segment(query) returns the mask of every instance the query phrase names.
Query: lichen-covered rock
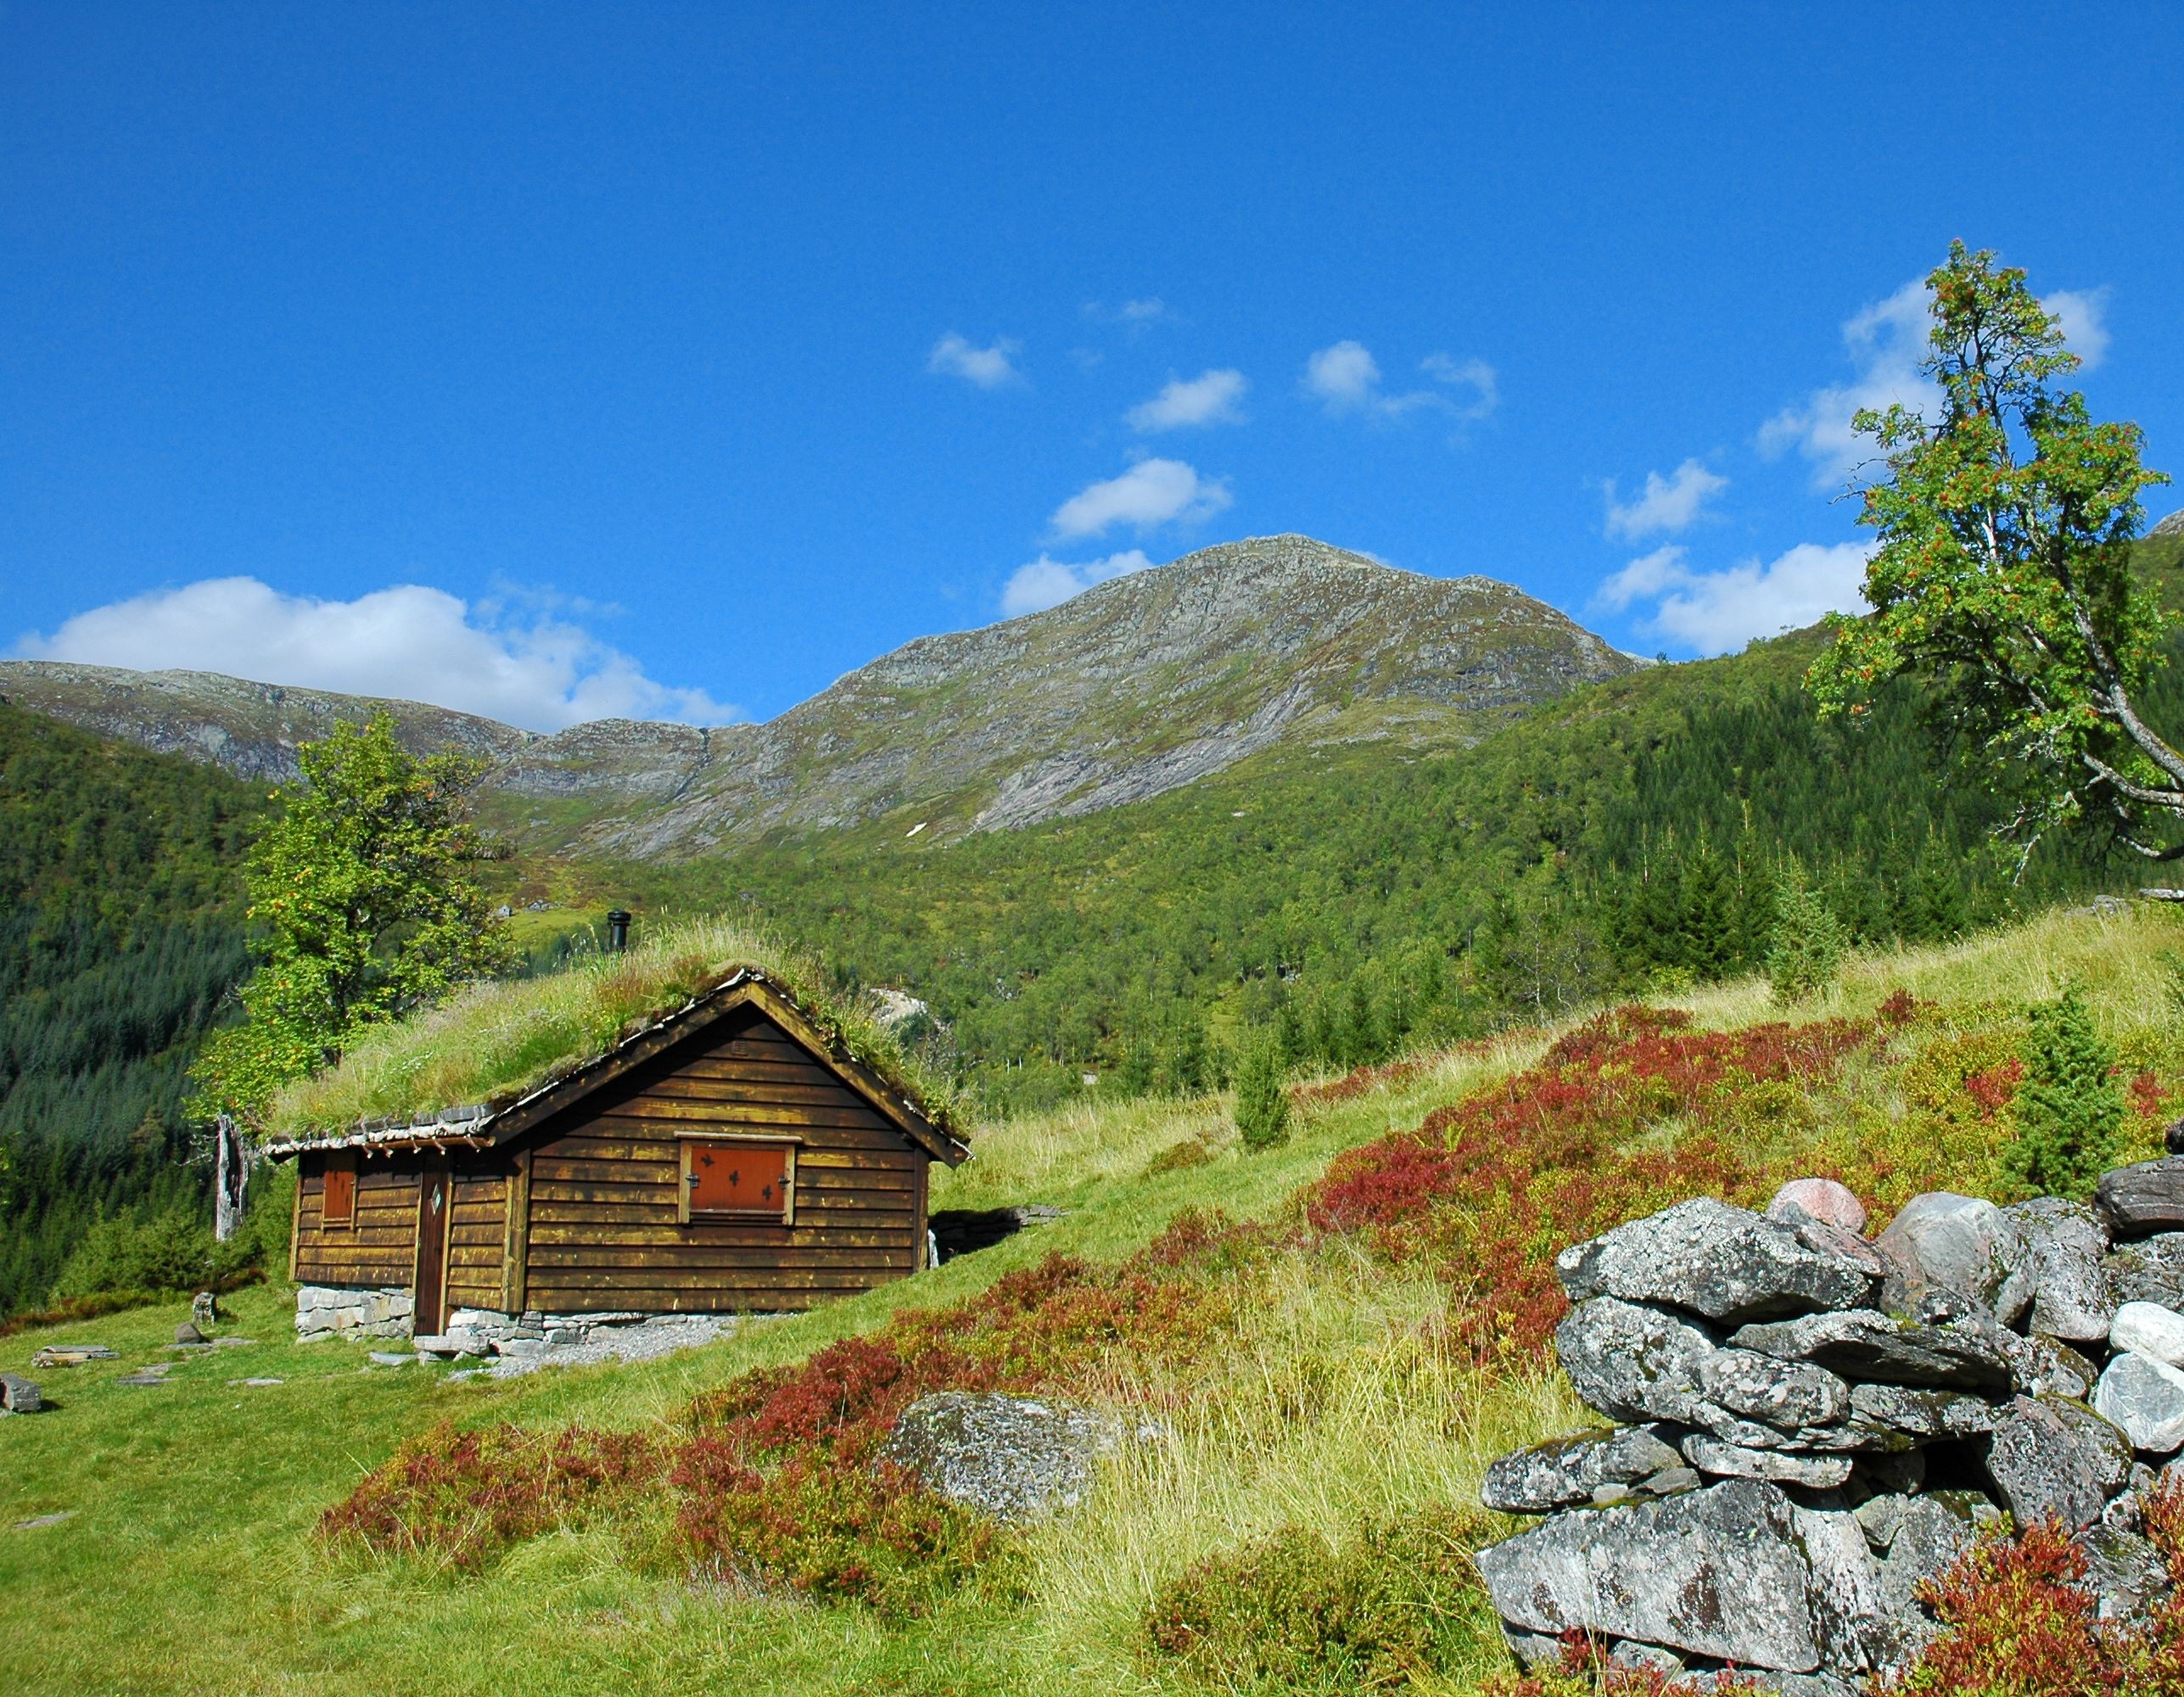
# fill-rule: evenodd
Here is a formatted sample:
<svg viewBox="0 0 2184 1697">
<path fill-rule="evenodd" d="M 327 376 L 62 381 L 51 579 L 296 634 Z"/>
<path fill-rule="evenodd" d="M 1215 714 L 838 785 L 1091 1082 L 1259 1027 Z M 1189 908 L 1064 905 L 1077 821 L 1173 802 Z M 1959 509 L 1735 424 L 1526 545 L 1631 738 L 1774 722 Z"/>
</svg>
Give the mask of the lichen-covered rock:
<svg viewBox="0 0 2184 1697">
<path fill-rule="evenodd" d="M 1937 1578 L 1971 1543 L 1981 1528 L 1998 1519 L 2000 1511 L 1985 1498 L 1970 1492 L 1939 1492 L 1920 1496 L 1873 1500 L 1857 1512 L 1871 1541 L 1879 1532 L 1880 1611 L 1887 1633 L 1882 1659 L 1885 1665 L 1898 1665 L 1915 1654 L 1938 1630 L 1938 1624 L 1918 1595 L 1921 1584 Z"/>
<path fill-rule="evenodd" d="M 2165 1562 L 2153 1543 L 2139 1533 L 2103 1526 L 2091 1529 L 2081 1540 L 2086 1560 L 2085 1587 L 2095 1597 L 2097 1618 L 2106 1624 L 2146 1618 L 2170 1590 Z"/>
<path fill-rule="evenodd" d="M 1868 1383 L 1852 1386 L 1851 1396 L 1854 1413 L 1866 1421 L 1924 1440 L 1955 1440 L 1982 1436 L 1992 1431 L 1995 1417 L 1993 1407 L 1983 1399 L 1948 1390 Z"/>
<path fill-rule="evenodd" d="M 2020 1241 L 2000 1208 L 1988 1201 L 1946 1192 L 1930 1192 L 1913 1197 L 1874 1242 L 1875 1248 L 1891 1267 L 1889 1298 L 1892 1305 L 1905 1306 L 1931 1289 L 1956 1291 L 1991 1307 L 2002 1291 L 2023 1250 Z"/>
<path fill-rule="evenodd" d="M 1806 1218 L 1830 1224 L 1854 1234 L 1863 1232 L 1868 1213 L 1861 1200 L 1845 1185 L 1833 1179 L 1807 1177 L 1789 1180 L 1777 1190 L 1767 1210 L 1768 1218 L 1794 1220 L 1789 1210 L 1794 1209 Z"/>
<path fill-rule="evenodd" d="M 2061 1399 L 2018 1397 L 1997 1411 L 1985 1464 L 1997 1499 L 2024 1526 L 2056 1518 L 2074 1532 L 2097 1523 L 2108 1498 L 2128 1484 L 2133 1459 L 2130 1441 L 2116 1425 L 2082 1404 Z"/>
<path fill-rule="evenodd" d="M 2122 1304 L 2114 1314 L 2109 1337 L 2111 1347 L 2120 1351 L 2130 1351 L 2174 1367 L 2184 1367 L 2184 1314 L 2151 1302 L 2136 1302 Z"/>
<path fill-rule="evenodd" d="M 1022 1523 L 1081 1504 L 1091 1490 L 1098 1462 L 1119 1449 L 1127 1436 L 1121 1421 L 1100 1411 L 1044 1398 L 950 1392 L 921 1397 L 900 1414 L 882 1450 L 882 1459 L 914 1474 L 925 1487 L 950 1501 L 1009 1523 Z"/>
<path fill-rule="evenodd" d="M 2093 1394 L 2093 1409 L 2125 1433 L 2135 1449 L 2149 1455 L 2167 1456 L 2184 1448 L 2184 1370 L 2148 1356 L 2127 1350 L 2117 1354 L 2102 1375 Z"/>
<path fill-rule="evenodd" d="M 1754 1481 L 1729 1480 L 1666 1500 L 1630 1507 L 1564 1514 L 1477 1554 L 1477 1565 L 1501 1616 L 1522 1632 L 1549 1636 L 1576 1629 L 1785 1672 L 1812 1672 L 1822 1667 L 1823 1649 L 1845 1636 L 1844 1624 L 1822 1616 L 1878 1579 L 1862 1535 L 1848 1515 L 1850 1537 L 1797 1509 L 1779 1487 Z M 1824 1571 L 1816 1577 L 1814 1549 Z"/>
<path fill-rule="evenodd" d="M 2184 1231 L 2162 1233 L 2116 1246 L 2108 1257 L 2107 1268 L 2119 1302 L 2147 1302 L 2173 1308 L 2184 1308 Z"/>
<path fill-rule="evenodd" d="M 1668 1305 L 1728 1325 L 1869 1302 L 1879 1284 L 1873 1263 L 1832 1242 L 1817 1247 L 1795 1227 L 1710 1198 L 1700 1198 L 1631 1223 L 1565 1251 L 1557 1259 L 1557 1272 L 1573 1303 L 1607 1296 L 1627 1302 Z"/>
<path fill-rule="evenodd" d="M 2010 1345 L 2019 1393 L 2037 1397 L 2053 1395 L 2083 1402 L 2091 1397 L 2101 1370 L 2095 1363 L 2070 1346 L 2044 1335 L 2035 1334 Z"/>
<path fill-rule="evenodd" d="M 28 1379 L 12 1373 L 0 1372 L 0 1411 L 10 1414 L 26 1414 L 40 1412 L 44 1407 L 40 1386 Z"/>
<path fill-rule="evenodd" d="M 1716 1335 L 1696 1322 L 1655 1308 L 1603 1296 L 1578 1304 L 1560 1324 L 1554 1336 L 1559 1357 L 1577 1394 L 1589 1406 L 1615 1420 L 1636 1422 L 1661 1420 L 1692 1425 L 1704 1400 L 1700 1365 L 1716 1349 Z"/>
<path fill-rule="evenodd" d="M 2069 1343 L 2097 1343 L 2108 1338 L 2109 1323 L 2120 1303 L 2104 1261 L 2110 1245 L 2107 1226 L 2097 1213 L 2083 1204 L 2050 1196 L 2017 1204 L 2002 1212 L 2024 1246 L 2017 1272 L 2031 1296 L 2030 1328 Z"/>
<path fill-rule="evenodd" d="M 1851 1475 L 1852 1461 L 1848 1454 L 1812 1455 L 1776 1450 L 1753 1449 L 1724 1442 L 1705 1433 L 1694 1433 L 1683 1439 L 1683 1454 L 1699 1474 L 1712 1477 L 1751 1479 L 1819 1490 L 1834 1489 L 1845 1484 Z"/>
<path fill-rule="evenodd" d="M 1845 1380 L 2007 1393 L 2013 1385 L 2011 1356 L 1992 1320 L 1967 1313 L 1937 1325 L 1906 1322 L 1870 1309 L 1810 1315 L 1795 1320 L 1746 1325 L 1728 1339 L 1731 1347 L 1823 1366 Z"/>
<path fill-rule="evenodd" d="M 2095 1207 L 2108 1222 L 2113 1235 L 2120 1239 L 2140 1237 L 2184 1229 L 2184 1157 L 2173 1155 L 2115 1169 L 2103 1174 L 2096 1186 Z"/>
<path fill-rule="evenodd" d="M 1662 1428 L 1644 1425 L 1588 1431 L 1553 1440 L 1499 1458 L 1488 1466 L 1481 1490 L 1481 1504 L 1497 1512 L 1537 1514 L 1571 1505 L 1592 1503 L 1599 1487 L 1613 1485 L 1633 1486 L 1681 1463 L 1683 1456 Z"/>
<path fill-rule="evenodd" d="M 1807 1363 L 1786 1360 L 1748 1350 L 1728 1348 L 1706 1355 L 1699 1363 L 1700 1388 L 1705 1401 L 1734 1414 L 1787 1432 L 1839 1424 L 1851 1412 L 1851 1386 L 1834 1373 Z"/>
</svg>

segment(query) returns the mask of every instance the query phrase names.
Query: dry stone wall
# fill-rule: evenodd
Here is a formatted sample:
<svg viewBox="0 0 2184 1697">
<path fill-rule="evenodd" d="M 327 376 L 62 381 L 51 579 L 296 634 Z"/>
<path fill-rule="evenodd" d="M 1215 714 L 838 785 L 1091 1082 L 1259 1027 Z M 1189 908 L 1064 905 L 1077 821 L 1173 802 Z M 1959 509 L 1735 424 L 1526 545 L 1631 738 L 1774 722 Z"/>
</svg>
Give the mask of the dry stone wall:
<svg viewBox="0 0 2184 1697">
<path fill-rule="evenodd" d="M 2103 1619 L 2140 1618 L 2165 1594 L 2165 1569 L 2142 1529 L 2141 1494 L 2184 1448 L 2184 1155 L 2118 1170 L 2103 1178 L 2092 1206 L 2045 1197 L 2009 1207 L 1943 1192 L 1916 1197 L 1874 1238 L 1858 1199 L 1832 1180 L 1800 1179 L 1784 1187 L 1763 1215 L 1702 1197 L 1566 1249 L 1557 1270 L 1573 1307 L 1555 1337 L 1560 1363 L 1582 1400 L 1616 1425 L 1539 1444 L 1494 1462 L 1481 1493 L 1488 1509 L 1540 1518 L 1538 1525 L 1480 1552 L 1478 1562 L 1520 1664 L 1551 1660 L 1572 1630 L 1604 1641 L 1620 1662 L 1698 1672 L 1731 1665 L 1795 1697 L 1849 1697 L 1876 1673 L 1901 1667 L 1936 1629 L 1917 1591 L 2005 1511 L 2022 1525 L 2056 1517 L 2082 1539 Z"/>
</svg>

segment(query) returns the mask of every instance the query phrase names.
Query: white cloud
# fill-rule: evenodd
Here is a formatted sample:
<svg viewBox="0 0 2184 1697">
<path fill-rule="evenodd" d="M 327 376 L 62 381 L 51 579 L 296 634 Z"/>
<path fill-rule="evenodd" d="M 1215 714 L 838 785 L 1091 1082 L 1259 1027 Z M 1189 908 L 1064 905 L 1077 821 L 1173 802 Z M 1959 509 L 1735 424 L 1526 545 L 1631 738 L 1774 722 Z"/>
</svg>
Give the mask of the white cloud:
<svg viewBox="0 0 2184 1697">
<path fill-rule="evenodd" d="M 1764 565 L 1756 557 L 1713 573 L 1693 569 L 1681 545 L 1668 545 L 1632 562 L 1603 584 L 1594 604 L 1618 613 L 1649 603 L 1639 627 L 1655 638 L 1708 656 L 1733 652 L 1751 640 L 1812 624 L 1827 613 L 1862 611 L 1862 585 L 1871 547 L 1862 543 L 1828 545 L 1800 544 Z"/>
<path fill-rule="evenodd" d="M 505 599 L 473 606 L 441 591 L 417 585 L 397 585 L 344 602 L 285 595 L 250 577 L 204 580 L 92 609 L 68 619 L 50 636 L 28 633 L 15 644 L 17 657 L 146 669 L 182 669 L 219 672 L 270 683 L 425 702 L 539 731 L 608 717 L 662 718 L 697 724 L 722 724 L 746 716 L 699 690 L 663 686 L 648 678 L 636 661 L 568 621 L 540 614 L 528 623 L 504 621 Z"/>
<path fill-rule="evenodd" d="M 2060 321 L 2060 329 L 2070 350 L 2079 356 L 2082 369 L 2091 371 L 2102 362 L 2111 340 L 2104 322 L 2109 289 L 2103 288 L 2087 291 L 2053 291 L 2042 299 L 2042 305 Z"/>
<path fill-rule="evenodd" d="M 1461 403 L 1439 389 L 1389 393 L 1382 388 L 1382 372 L 1370 351 L 1354 339 L 1345 339 L 1313 353 L 1307 361 L 1303 387 L 1334 415 L 1362 412 L 1392 419 L 1424 407 L 1445 412 L 1460 422 L 1476 422 L 1490 415 L 1498 404 L 1498 378 L 1492 367 L 1477 358 L 1459 362 L 1442 353 L 1431 354 L 1420 364 L 1420 369 L 1442 385 L 1471 389 L 1472 399 Z"/>
<path fill-rule="evenodd" d="M 1013 362 L 1013 356 L 1021 350 L 1021 344 L 1005 337 L 982 349 L 953 330 L 941 338 L 928 356 L 927 372 L 960 377 L 980 388 L 990 389 L 1023 381 L 1022 374 Z"/>
<path fill-rule="evenodd" d="M 1239 404 L 1249 385 L 1240 372 L 1232 369 L 1209 370 L 1196 379 L 1168 381 L 1156 397 L 1131 409 L 1126 417 L 1131 427 L 1141 433 L 1154 433 L 1174 428 L 1245 422 Z"/>
<path fill-rule="evenodd" d="M 1139 462 L 1118 477 L 1090 484 L 1059 507 L 1050 521 L 1055 532 L 1064 539 L 1098 535 L 1117 524 L 1128 524 L 1142 531 L 1168 522 L 1198 520 L 1229 507 L 1232 498 L 1225 482 L 1204 478 L 1188 464 L 1173 459 L 1151 458 Z"/>
<path fill-rule="evenodd" d="M 1638 497 L 1626 505 L 1616 501 L 1615 481 L 1610 480 L 1604 488 L 1607 504 L 1606 535 L 1634 540 L 1655 533 L 1677 533 L 1696 521 L 1706 501 L 1728 486 L 1728 479 L 1710 471 L 1698 458 L 1687 459 L 1667 480 L 1649 471 Z"/>
<path fill-rule="evenodd" d="M 1127 300 L 1112 308 L 1100 301 L 1087 302 L 1083 309 L 1085 317 L 1096 322 L 1123 328 L 1131 339 L 1154 324 L 1175 321 L 1176 316 L 1159 297 Z"/>
<path fill-rule="evenodd" d="M 1786 408 L 1762 427 L 1758 440 L 1761 451 L 1772 457 L 1794 446 L 1814 464 L 1815 486 L 1827 488 L 1839 482 L 1875 451 L 1869 440 L 1857 435 L 1851 428 L 1852 416 L 1863 408 L 1884 409 L 1897 402 L 1924 411 L 1933 391 L 1919 372 L 1929 322 L 1926 290 L 1923 280 L 1912 279 L 1881 302 L 1868 306 L 1845 323 L 1841 333 L 1856 375 L 1847 384 L 1817 389 L 1801 405 Z"/>
<path fill-rule="evenodd" d="M 1099 582 L 1150 568 L 1153 563 L 1142 550 L 1134 549 L 1083 563 L 1061 563 L 1043 553 L 1036 560 L 1017 568 L 1004 587 L 1000 605 L 1004 617 L 1011 619 L 1056 606 Z"/>
</svg>

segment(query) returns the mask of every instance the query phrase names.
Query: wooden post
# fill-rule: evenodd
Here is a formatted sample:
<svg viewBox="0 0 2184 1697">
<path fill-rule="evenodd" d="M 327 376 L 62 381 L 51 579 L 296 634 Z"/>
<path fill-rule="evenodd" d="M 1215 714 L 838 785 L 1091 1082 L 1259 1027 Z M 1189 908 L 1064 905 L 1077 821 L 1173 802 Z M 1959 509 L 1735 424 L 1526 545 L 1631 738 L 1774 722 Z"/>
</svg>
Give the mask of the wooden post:
<svg viewBox="0 0 2184 1697">
<path fill-rule="evenodd" d="M 507 1184 L 503 1254 L 502 1309 L 510 1315 L 521 1315 L 527 1305 L 527 1269 L 532 1156 L 529 1148 L 518 1151 Z"/>
</svg>

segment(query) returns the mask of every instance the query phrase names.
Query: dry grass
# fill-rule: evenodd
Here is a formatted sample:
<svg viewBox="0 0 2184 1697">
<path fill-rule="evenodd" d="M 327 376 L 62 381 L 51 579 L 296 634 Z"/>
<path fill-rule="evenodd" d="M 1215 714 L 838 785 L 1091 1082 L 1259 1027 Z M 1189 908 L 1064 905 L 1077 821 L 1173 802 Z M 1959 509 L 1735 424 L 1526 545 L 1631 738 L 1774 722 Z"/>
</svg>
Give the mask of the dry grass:
<svg viewBox="0 0 2184 1697">
<path fill-rule="evenodd" d="M 820 962 L 766 932 L 716 918 L 666 925 L 625 955 L 594 955 L 551 977 L 475 986 L 443 1006 L 368 1033 L 333 1068 L 287 1088 L 272 1105 L 271 1124 L 278 1134 L 296 1134 L 372 1117 L 410 1118 L 453 1106 L 509 1099 L 602 1056 L 636 1026 L 675 1011 L 741 968 L 756 969 L 786 990 L 858 1058 L 907 1081 L 937 1121 L 960 1132 L 965 1116 L 951 1083 L 920 1067 L 865 1004 L 832 994 Z"/>
</svg>

